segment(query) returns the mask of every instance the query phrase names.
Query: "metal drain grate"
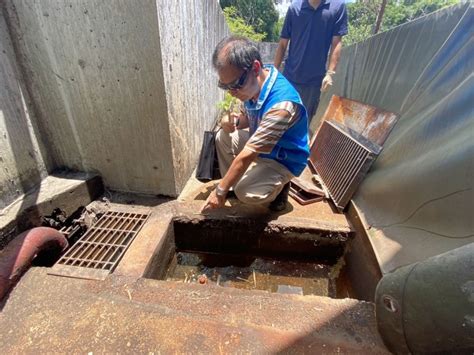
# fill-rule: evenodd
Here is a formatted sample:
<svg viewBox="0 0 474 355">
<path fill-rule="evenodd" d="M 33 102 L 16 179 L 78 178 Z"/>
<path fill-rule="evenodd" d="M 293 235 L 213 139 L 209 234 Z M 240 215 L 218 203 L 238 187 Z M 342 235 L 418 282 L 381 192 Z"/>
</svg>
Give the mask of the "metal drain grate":
<svg viewBox="0 0 474 355">
<path fill-rule="evenodd" d="M 113 271 L 147 219 L 148 214 L 142 214 L 112 211 L 108 211 L 67 251 L 53 267 L 49 273 L 55 275 L 102 280 Z"/>
<path fill-rule="evenodd" d="M 313 144 L 316 148 L 312 151 L 310 160 L 324 185 L 339 210 L 343 210 L 347 204 L 360 183 L 363 179 L 374 161 L 382 149 L 380 146 L 369 141 L 357 133 L 333 121 L 324 121 Z"/>
</svg>

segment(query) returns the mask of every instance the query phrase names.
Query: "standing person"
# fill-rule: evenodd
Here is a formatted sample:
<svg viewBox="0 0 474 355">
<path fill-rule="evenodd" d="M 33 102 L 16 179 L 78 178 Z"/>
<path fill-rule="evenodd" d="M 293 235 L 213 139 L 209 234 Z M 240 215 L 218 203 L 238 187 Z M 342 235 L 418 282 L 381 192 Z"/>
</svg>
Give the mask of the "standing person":
<svg viewBox="0 0 474 355">
<path fill-rule="evenodd" d="M 273 66 L 263 67 L 260 54 L 254 43 L 243 37 L 231 36 L 222 40 L 217 46 L 213 55 L 213 65 L 217 72 L 219 79 L 218 86 L 244 102 L 244 110 L 239 114 L 232 114 L 230 120 L 222 123 L 216 138 L 216 146 L 219 165 L 223 178 L 205 202 L 202 211 L 223 207 L 229 190 L 232 189 L 238 199 L 247 204 L 260 205 L 268 203 L 271 210 L 280 211 L 286 207 L 290 180 L 295 176 L 299 176 L 305 167 L 309 156 L 308 124 L 306 111 L 296 90 Z"/>
<path fill-rule="evenodd" d="M 326 90 L 333 82 L 332 77 L 336 72 L 336 68 L 339 60 L 342 47 L 342 36 L 347 34 L 348 30 L 346 7 L 343 0 L 296 0 L 290 6 L 287 12 L 274 60 L 275 67 L 279 69 L 289 42 L 289 51 L 283 74 L 293 85 L 298 91 L 307 110 L 310 122 L 316 111 L 319 103 L 320 92 Z M 327 64 L 329 49 L 331 50 Z"/>
</svg>

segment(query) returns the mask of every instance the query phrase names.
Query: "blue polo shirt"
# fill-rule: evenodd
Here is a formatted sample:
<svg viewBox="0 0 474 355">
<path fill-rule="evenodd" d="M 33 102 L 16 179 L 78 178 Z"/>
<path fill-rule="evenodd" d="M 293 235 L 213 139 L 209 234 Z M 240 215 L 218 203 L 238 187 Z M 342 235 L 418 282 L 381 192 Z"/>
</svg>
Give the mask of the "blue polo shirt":
<svg viewBox="0 0 474 355">
<path fill-rule="evenodd" d="M 281 37 L 290 40 L 288 57 L 285 62 L 284 73 L 285 77 L 292 82 L 300 84 L 316 84 L 320 82 L 326 71 L 326 63 L 333 36 L 342 36 L 348 33 L 347 13 L 344 1 L 340 0 L 322 0 L 317 9 L 315 9 L 309 4 L 308 0 L 294 0 L 290 6 L 287 12 L 281 34 Z"/>
</svg>

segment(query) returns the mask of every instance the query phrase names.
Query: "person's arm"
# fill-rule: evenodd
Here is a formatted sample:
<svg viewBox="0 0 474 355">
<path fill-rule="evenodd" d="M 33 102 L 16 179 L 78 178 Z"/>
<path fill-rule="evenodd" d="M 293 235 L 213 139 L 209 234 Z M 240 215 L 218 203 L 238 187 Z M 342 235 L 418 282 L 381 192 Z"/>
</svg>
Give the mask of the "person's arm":
<svg viewBox="0 0 474 355">
<path fill-rule="evenodd" d="M 323 92 L 327 90 L 333 84 L 332 75 L 336 74 L 336 69 L 339 61 L 342 48 L 342 36 L 333 36 L 332 41 L 329 59 L 328 69 L 322 83 L 321 90 Z"/>
<path fill-rule="evenodd" d="M 286 101 L 277 104 L 270 109 L 263 117 L 257 130 L 250 138 L 245 147 L 237 156 L 232 163 L 228 171 L 218 185 L 216 190 L 212 191 L 201 210 L 201 212 L 205 212 L 209 210 L 223 207 L 226 199 L 225 194 L 228 190 L 238 182 L 249 166 L 256 158 L 261 153 L 266 154 L 270 153 L 273 149 L 275 145 L 286 131 L 292 122 L 297 119 L 295 106 L 292 102 Z M 218 189 L 224 193 L 221 197 L 216 192 Z"/>
<path fill-rule="evenodd" d="M 289 43 L 291 38 L 292 30 L 292 19 L 294 15 L 293 9 L 291 4 L 285 16 L 285 18 L 280 35 L 280 39 L 276 51 L 274 59 L 274 65 L 278 71 L 279 70 Z"/>
<path fill-rule="evenodd" d="M 332 76 L 336 73 L 336 69 L 338 64 L 341 53 L 342 47 L 342 37 L 348 33 L 348 19 L 346 5 L 342 3 L 337 13 L 332 33 L 332 39 L 331 48 L 330 52 L 329 59 L 328 69 L 322 83 L 321 91 L 326 91 L 333 83 Z"/>
<path fill-rule="evenodd" d="M 222 191 L 227 192 L 230 188 L 236 184 L 243 175 L 248 168 L 251 163 L 255 160 L 259 153 L 249 150 L 244 148 L 237 156 L 233 161 L 228 171 L 219 183 L 217 188 Z M 225 195 L 219 196 L 216 192 L 217 189 L 212 191 L 201 210 L 201 213 L 209 211 L 209 210 L 223 207 L 225 203 L 226 197 Z"/>
<path fill-rule="evenodd" d="M 277 49 L 276 50 L 274 61 L 274 65 L 278 71 L 279 70 L 284 57 L 289 41 L 289 38 L 280 38 Z"/>
<path fill-rule="evenodd" d="M 339 61 L 342 48 L 342 36 L 334 36 L 332 40 L 329 63 L 328 68 L 329 71 L 333 71 L 335 72 Z"/>
</svg>

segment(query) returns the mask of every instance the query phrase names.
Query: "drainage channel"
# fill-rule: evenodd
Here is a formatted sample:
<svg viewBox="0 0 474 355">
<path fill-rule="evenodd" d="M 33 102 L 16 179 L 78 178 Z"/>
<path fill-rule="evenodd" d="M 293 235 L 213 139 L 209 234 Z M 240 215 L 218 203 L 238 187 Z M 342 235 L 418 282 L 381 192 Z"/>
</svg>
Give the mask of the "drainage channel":
<svg viewBox="0 0 474 355">
<path fill-rule="evenodd" d="M 290 293 L 304 295 L 316 295 L 332 297 L 336 297 L 336 281 L 331 274 L 332 269 L 330 265 L 308 262 L 301 262 L 292 260 L 264 258 L 256 256 L 242 255 L 227 255 L 208 253 L 196 253 L 179 251 L 174 256 L 170 264 L 164 279 L 168 281 L 181 281 L 187 283 L 213 284 L 220 286 L 251 290 L 261 290 L 280 293 Z"/>
<path fill-rule="evenodd" d="M 65 253 L 53 267 L 49 273 L 54 275 L 81 278 L 103 280 L 113 271 L 136 236 L 147 219 L 149 215 L 145 214 L 132 213 L 116 211 L 108 211 Z"/>
<path fill-rule="evenodd" d="M 148 278 L 177 282 L 202 284 L 251 290 L 263 290 L 269 292 L 325 296 L 333 298 L 341 298 L 350 296 L 350 282 L 343 276 L 344 254 L 347 243 L 352 237 L 351 232 L 337 232 L 333 231 L 270 226 L 266 223 L 253 220 L 190 220 L 181 217 L 175 219 L 165 242 L 155 256 L 153 265 L 148 272 Z"/>
</svg>

